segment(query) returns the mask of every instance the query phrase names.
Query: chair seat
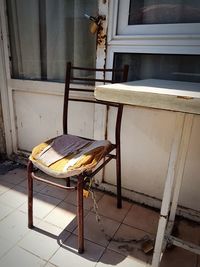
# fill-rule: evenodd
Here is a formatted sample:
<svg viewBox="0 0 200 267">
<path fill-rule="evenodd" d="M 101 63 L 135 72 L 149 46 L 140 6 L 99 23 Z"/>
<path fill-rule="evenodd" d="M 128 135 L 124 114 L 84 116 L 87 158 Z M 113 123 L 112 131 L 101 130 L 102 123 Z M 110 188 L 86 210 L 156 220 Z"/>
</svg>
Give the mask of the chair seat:
<svg viewBox="0 0 200 267">
<path fill-rule="evenodd" d="M 33 148 L 32 153 L 29 158 L 36 167 L 47 174 L 52 176 L 56 178 L 65 178 L 83 173 L 84 171 L 88 171 L 92 170 L 105 155 L 112 145 L 110 141 L 106 140 L 92 141 L 72 135 L 62 135 L 46 141 L 40 144 Z"/>
</svg>

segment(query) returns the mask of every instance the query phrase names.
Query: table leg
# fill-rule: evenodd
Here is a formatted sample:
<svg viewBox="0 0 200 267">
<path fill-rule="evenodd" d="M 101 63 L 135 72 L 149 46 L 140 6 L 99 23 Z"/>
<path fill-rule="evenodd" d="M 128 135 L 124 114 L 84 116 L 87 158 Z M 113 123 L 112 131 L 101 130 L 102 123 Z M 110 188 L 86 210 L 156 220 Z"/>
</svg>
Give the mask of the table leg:
<svg viewBox="0 0 200 267">
<path fill-rule="evenodd" d="M 176 179 L 172 201 L 169 219 L 169 221 L 173 228 L 174 218 L 175 220 L 176 211 L 178 203 L 178 199 L 182 182 L 183 175 L 184 171 L 185 163 L 187 155 L 190 139 L 192 128 L 194 115 L 192 114 L 187 114 L 185 115 L 185 119 L 182 137 L 180 148 L 180 153 L 178 157 L 178 160 L 177 167 L 175 175 Z"/>
<path fill-rule="evenodd" d="M 162 248 L 164 240 L 165 231 L 167 223 L 171 199 L 173 188 L 175 173 L 176 166 L 179 152 L 182 135 L 184 125 L 185 115 L 184 113 L 177 113 L 175 129 L 175 133 L 172 145 L 169 161 L 167 175 L 164 188 L 163 198 L 161 208 L 160 217 L 158 227 L 155 244 L 154 252 L 152 261 L 152 265 L 153 267 L 157 267 L 159 266 L 162 250 Z"/>
</svg>

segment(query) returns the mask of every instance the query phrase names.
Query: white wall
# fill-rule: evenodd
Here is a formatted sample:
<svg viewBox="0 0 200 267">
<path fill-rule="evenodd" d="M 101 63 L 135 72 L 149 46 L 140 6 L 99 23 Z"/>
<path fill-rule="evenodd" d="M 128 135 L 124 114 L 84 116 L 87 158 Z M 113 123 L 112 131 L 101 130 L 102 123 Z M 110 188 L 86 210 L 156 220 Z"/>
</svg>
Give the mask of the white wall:
<svg viewBox="0 0 200 267">
<path fill-rule="evenodd" d="M 160 199 L 162 198 L 164 183 L 167 171 L 169 156 L 171 148 L 175 124 L 176 113 L 174 112 L 136 107 L 126 106 L 124 110 L 122 122 L 122 134 L 121 138 L 122 156 L 122 187 L 131 190 L 153 197 Z M 200 180 L 200 141 L 199 137 L 200 127 L 200 118 L 197 114 L 194 120 L 190 143 L 184 173 L 183 182 L 180 195 L 179 204 L 192 209 L 200 211 L 200 196 L 199 192 Z M 114 163 L 106 168 L 105 177 L 105 181 L 112 184 L 115 183 L 115 168 Z M 109 121 L 109 126 L 112 126 L 114 119 L 114 112 L 110 112 Z M 113 126 L 109 134 L 113 138 Z"/>
<path fill-rule="evenodd" d="M 59 95 L 54 95 L 42 93 L 38 93 L 22 91 L 18 90 L 13 90 L 13 101 L 15 116 L 15 123 L 17 139 L 17 150 L 31 151 L 33 147 L 41 142 L 62 134 L 62 122 L 63 100 L 63 94 Z M 72 102 L 69 106 L 69 130 L 71 134 L 76 133 L 81 136 L 88 136 L 92 138 L 93 136 L 94 104 L 84 104 L 80 106 L 77 102 Z"/>
</svg>

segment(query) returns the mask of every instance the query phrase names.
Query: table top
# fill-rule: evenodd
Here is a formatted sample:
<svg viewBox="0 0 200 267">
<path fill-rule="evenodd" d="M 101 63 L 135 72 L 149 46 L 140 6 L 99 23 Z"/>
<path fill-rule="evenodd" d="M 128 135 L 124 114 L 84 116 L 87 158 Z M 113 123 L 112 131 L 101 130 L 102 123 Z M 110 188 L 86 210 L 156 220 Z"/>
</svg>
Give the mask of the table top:
<svg viewBox="0 0 200 267">
<path fill-rule="evenodd" d="M 184 112 L 196 114 L 200 114 L 200 83 L 185 82 L 179 81 L 164 80 L 154 79 L 147 79 L 145 80 L 141 80 L 123 83 L 119 83 L 104 85 L 100 85 L 95 88 L 95 98 L 99 100 L 121 103 L 129 105 L 148 107 L 168 110 Z"/>
</svg>

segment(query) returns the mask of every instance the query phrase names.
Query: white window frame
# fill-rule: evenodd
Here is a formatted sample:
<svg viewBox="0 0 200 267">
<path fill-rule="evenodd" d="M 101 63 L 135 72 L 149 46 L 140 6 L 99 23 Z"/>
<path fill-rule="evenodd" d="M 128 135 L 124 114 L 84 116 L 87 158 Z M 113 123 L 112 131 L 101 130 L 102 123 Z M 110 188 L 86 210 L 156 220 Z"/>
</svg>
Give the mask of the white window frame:
<svg viewBox="0 0 200 267">
<path fill-rule="evenodd" d="M 200 41 L 200 23 L 195 23 L 195 28 L 193 23 L 168 24 L 146 25 L 128 25 L 128 18 L 129 6 L 130 0 L 110 0 L 109 5 L 109 16 L 108 39 L 108 45 L 124 45 L 128 46 L 137 45 L 146 45 L 150 46 L 154 45 L 159 46 L 188 46 L 186 47 L 192 46 L 195 50 L 195 55 L 197 50 L 199 51 Z M 121 34 L 117 34 L 117 28 L 119 27 Z"/>
</svg>

